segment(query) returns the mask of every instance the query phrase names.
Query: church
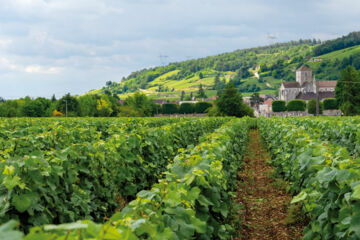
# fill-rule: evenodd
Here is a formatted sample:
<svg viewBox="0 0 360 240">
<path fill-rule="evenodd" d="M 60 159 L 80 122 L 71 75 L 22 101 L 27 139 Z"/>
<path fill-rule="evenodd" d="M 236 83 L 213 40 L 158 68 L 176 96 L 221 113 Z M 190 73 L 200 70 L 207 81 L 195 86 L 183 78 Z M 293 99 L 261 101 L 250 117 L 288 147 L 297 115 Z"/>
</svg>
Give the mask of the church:
<svg viewBox="0 0 360 240">
<path fill-rule="evenodd" d="M 315 77 L 312 76 L 312 70 L 303 64 L 296 72 L 296 82 L 283 82 L 280 87 L 279 92 L 279 96 L 280 100 L 283 100 L 287 102 L 291 100 L 297 99 L 301 99 L 307 101 L 313 98 L 316 98 L 317 91 L 319 95 L 319 100 L 322 100 L 326 98 L 335 98 L 335 89 L 337 81 L 316 81 Z"/>
</svg>

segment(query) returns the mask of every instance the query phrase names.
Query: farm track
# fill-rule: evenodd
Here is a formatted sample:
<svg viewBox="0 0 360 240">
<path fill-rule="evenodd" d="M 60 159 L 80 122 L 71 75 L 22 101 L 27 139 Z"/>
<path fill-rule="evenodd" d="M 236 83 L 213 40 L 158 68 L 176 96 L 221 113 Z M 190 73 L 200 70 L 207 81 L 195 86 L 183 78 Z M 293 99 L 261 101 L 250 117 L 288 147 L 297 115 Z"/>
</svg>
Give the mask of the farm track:
<svg viewBox="0 0 360 240">
<path fill-rule="evenodd" d="M 238 175 L 240 181 L 237 192 L 237 197 L 236 201 L 243 206 L 240 212 L 241 229 L 239 231 L 240 236 L 237 240 L 269 239 L 286 240 L 301 239 L 303 226 L 299 225 L 285 225 L 284 221 L 286 218 L 289 205 L 291 200 L 291 196 L 285 192 L 286 183 L 280 179 L 276 179 L 272 175 L 274 169 L 265 162 L 270 159 L 269 154 L 266 149 L 262 147 L 260 137 L 257 130 L 250 130 L 250 140 L 247 146 L 242 168 Z"/>
</svg>

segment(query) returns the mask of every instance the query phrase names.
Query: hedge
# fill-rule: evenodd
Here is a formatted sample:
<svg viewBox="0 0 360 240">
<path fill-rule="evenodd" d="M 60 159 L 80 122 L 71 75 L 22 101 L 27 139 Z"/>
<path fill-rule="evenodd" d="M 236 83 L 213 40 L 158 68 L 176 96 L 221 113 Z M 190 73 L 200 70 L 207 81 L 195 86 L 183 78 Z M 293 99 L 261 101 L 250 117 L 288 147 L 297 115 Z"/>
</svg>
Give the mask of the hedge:
<svg viewBox="0 0 360 240">
<path fill-rule="evenodd" d="M 282 112 L 286 111 L 286 102 L 282 100 L 276 100 L 272 102 L 272 111 L 275 112 Z"/>
<path fill-rule="evenodd" d="M 162 113 L 165 114 L 173 114 L 178 113 L 178 105 L 174 103 L 165 103 L 167 104 L 163 104 L 162 107 Z"/>
<path fill-rule="evenodd" d="M 328 98 L 323 100 L 323 105 L 325 110 L 333 110 L 338 109 L 338 104 L 336 99 L 334 98 Z"/>
<path fill-rule="evenodd" d="M 212 107 L 212 104 L 208 102 L 199 102 L 195 104 L 195 112 L 198 113 L 205 113 L 207 109 Z"/>
<path fill-rule="evenodd" d="M 308 113 L 311 114 L 316 114 L 316 99 L 315 98 L 311 99 L 308 103 Z M 322 114 L 323 112 L 323 103 L 321 102 L 319 102 L 319 114 Z"/>
<path fill-rule="evenodd" d="M 287 111 L 305 111 L 306 109 L 306 102 L 303 100 L 296 99 L 294 100 L 289 101 L 286 107 Z"/>
<path fill-rule="evenodd" d="M 179 113 L 184 114 L 190 114 L 195 112 L 195 105 L 192 103 L 182 103 L 179 108 Z"/>
</svg>

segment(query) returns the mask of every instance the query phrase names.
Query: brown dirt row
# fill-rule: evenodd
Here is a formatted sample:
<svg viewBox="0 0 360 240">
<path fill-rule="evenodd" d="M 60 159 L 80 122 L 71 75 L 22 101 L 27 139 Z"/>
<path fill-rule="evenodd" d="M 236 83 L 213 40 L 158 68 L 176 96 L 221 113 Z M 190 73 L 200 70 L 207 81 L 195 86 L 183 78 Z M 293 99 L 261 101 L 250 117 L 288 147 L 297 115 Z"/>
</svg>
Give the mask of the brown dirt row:
<svg viewBox="0 0 360 240">
<path fill-rule="evenodd" d="M 291 199 L 290 195 L 286 193 L 285 189 L 287 185 L 283 180 L 274 177 L 274 169 L 266 163 L 270 158 L 267 150 L 263 147 L 257 130 L 251 130 L 250 135 L 250 140 L 247 147 L 241 171 L 238 173 L 239 182 L 236 201 L 243 207 L 240 213 L 239 219 L 241 223 L 241 229 L 239 229 L 239 240 L 266 239 L 273 240 L 301 239 L 304 225 L 301 223 L 290 225 L 285 222 L 289 222 L 288 211 Z"/>
</svg>

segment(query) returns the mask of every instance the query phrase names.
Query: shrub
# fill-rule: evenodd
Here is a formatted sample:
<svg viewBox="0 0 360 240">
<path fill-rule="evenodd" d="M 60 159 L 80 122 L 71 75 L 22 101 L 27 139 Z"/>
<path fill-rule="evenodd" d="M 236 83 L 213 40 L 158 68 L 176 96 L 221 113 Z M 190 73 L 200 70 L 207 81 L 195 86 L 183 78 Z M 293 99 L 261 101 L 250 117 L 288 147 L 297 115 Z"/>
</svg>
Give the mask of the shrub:
<svg viewBox="0 0 360 240">
<path fill-rule="evenodd" d="M 305 111 L 306 109 L 306 102 L 304 100 L 297 99 L 289 101 L 286 107 L 287 111 Z"/>
<path fill-rule="evenodd" d="M 277 101 L 273 101 L 272 104 L 272 111 L 275 112 L 282 112 L 286 111 L 286 102 L 282 100 L 275 100 Z"/>
<path fill-rule="evenodd" d="M 165 103 L 167 104 L 163 104 L 162 107 L 162 113 L 165 114 L 173 114 L 178 113 L 178 105 L 174 103 Z"/>
<path fill-rule="evenodd" d="M 212 106 L 212 104 L 208 102 L 199 102 L 195 104 L 195 112 L 198 113 L 205 113 L 207 109 L 211 108 Z"/>
<path fill-rule="evenodd" d="M 316 99 L 315 98 L 311 99 L 308 103 L 308 113 L 311 114 L 316 114 Z M 323 112 L 323 105 L 320 101 L 319 103 L 319 114 L 322 114 Z"/>
<path fill-rule="evenodd" d="M 324 110 L 331 110 L 338 109 L 338 104 L 336 99 L 334 98 L 327 98 L 329 99 L 324 99 L 323 102 Z"/>
<path fill-rule="evenodd" d="M 192 103 L 182 103 L 179 107 L 179 113 L 184 114 L 190 114 L 195 112 L 195 105 Z"/>
<path fill-rule="evenodd" d="M 129 106 L 120 106 L 119 109 L 118 117 L 141 117 L 142 115 L 142 113 L 136 110 Z"/>
</svg>

